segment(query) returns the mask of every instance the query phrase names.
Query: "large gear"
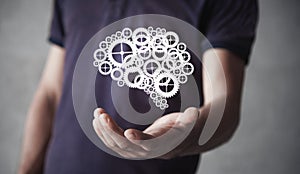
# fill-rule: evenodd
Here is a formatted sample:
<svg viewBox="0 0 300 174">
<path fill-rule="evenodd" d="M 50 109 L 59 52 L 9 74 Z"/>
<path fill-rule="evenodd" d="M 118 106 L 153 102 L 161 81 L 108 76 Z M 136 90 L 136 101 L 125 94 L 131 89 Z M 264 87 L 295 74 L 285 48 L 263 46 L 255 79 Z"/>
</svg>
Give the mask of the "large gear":
<svg viewBox="0 0 300 174">
<path fill-rule="evenodd" d="M 135 55 L 136 53 L 136 46 L 129 41 L 130 40 L 122 39 L 118 39 L 112 43 L 108 49 L 108 60 L 115 66 L 120 68 L 122 65 L 124 58 L 128 55 Z M 119 63 L 116 59 L 117 56 L 120 56 L 120 61 Z M 129 47 L 128 50 L 124 50 L 125 48 L 123 47 Z M 120 50 L 114 50 L 118 48 L 118 46 L 120 46 Z"/>
<path fill-rule="evenodd" d="M 178 81 L 175 76 L 169 73 L 163 73 L 159 75 L 158 75 L 155 80 L 154 82 L 154 86 L 157 93 L 164 97 L 169 98 L 173 96 L 177 93 L 179 89 L 179 85 Z"/>
</svg>

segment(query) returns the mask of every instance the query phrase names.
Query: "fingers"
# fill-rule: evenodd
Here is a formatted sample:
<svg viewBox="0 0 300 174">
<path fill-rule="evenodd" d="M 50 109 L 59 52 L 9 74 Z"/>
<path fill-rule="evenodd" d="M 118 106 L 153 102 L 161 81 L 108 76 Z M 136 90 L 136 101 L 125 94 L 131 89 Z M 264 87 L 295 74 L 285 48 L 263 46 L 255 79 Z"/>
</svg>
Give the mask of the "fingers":
<svg viewBox="0 0 300 174">
<path fill-rule="evenodd" d="M 151 151 L 152 147 L 152 145 L 148 143 L 146 143 L 146 140 L 149 140 L 155 137 L 151 135 L 135 129 L 127 129 L 124 133 L 125 137 L 131 142 L 136 145 L 140 146 L 142 148 L 146 151 Z"/>
<path fill-rule="evenodd" d="M 100 114 L 105 113 L 105 110 L 102 108 L 96 108 L 94 111 L 94 115 L 93 113 L 94 117 L 94 118 L 98 118 Z"/>
<path fill-rule="evenodd" d="M 124 157 L 131 158 L 138 158 L 139 156 L 143 156 L 145 153 L 144 149 L 136 145 L 131 142 L 126 138 L 125 138 L 123 129 L 121 129 L 109 115 L 102 109 L 97 109 L 94 111 L 94 115 L 95 119 L 93 121 L 93 125 L 96 132 L 99 137 L 107 147 Z"/>
<path fill-rule="evenodd" d="M 155 137 L 149 134 L 147 134 L 139 130 L 133 129 L 127 129 L 124 133 L 125 137 L 129 139 L 130 140 L 146 140 L 154 138 Z"/>
</svg>

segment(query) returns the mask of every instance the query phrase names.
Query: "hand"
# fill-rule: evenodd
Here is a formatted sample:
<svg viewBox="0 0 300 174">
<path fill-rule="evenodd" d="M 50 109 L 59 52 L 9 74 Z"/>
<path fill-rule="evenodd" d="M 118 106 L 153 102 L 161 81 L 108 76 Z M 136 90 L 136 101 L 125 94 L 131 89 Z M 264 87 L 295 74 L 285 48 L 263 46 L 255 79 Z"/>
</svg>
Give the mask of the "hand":
<svg viewBox="0 0 300 174">
<path fill-rule="evenodd" d="M 159 158 L 168 159 L 184 155 L 196 153 L 194 149 L 198 146 L 197 141 L 199 135 L 197 129 L 194 125 L 198 120 L 199 111 L 195 108 L 189 108 L 183 113 L 172 113 L 164 116 L 156 120 L 153 124 L 143 131 L 132 129 L 122 130 L 114 121 L 102 108 L 99 108 L 94 111 L 93 127 L 99 137 L 106 146 L 125 158 L 134 159 L 145 159 L 157 157 Z"/>
</svg>

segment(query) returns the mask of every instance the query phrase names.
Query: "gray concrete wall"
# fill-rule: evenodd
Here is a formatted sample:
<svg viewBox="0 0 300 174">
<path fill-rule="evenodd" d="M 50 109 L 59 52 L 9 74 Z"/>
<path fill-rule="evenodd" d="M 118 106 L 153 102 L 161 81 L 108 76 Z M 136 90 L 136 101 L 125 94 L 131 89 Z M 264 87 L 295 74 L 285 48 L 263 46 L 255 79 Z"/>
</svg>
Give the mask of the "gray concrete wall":
<svg viewBox="0 0 300 174">
<path fill-rule="evenodd" d="M 299 70 L 300 60 L 300 45 L 298 41 L 300 37 L 300 14 L 299 10 L 300 1 L 294 0 L 285 1 L 279 0 L 262 0 L 260 4 L 260 20 L 257 40 L 253 52 L 251 62 L 247 70 L 243 100 L 242 118 L 240 126 L 233 139 L 227 144 L 213 151 L 205 153 L 198 173 L 207 174 L 280 174 L 284 173 L 293 174 L 300 173 L 299 161 L 300 133 L 299 116 L 300 106 L 298 100 L 300 96 L 299 92 L 300 86 Z M 30 101 L 35 90 L 46 58 L 48 46 L 46 42 L 51 6 L 51 0 L 0 0 L 0 112 L 0 174 L 15 173 L 19 156 L 25 118 Z"/>
</svg>

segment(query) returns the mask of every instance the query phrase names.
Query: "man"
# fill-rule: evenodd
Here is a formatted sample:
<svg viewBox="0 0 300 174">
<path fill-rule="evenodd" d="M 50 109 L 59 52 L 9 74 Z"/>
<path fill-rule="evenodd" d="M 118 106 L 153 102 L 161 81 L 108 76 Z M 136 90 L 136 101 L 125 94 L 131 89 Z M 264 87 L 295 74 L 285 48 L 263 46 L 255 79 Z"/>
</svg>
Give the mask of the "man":
<svg viewBox="0 0 300 174">
<path fill-rule="evenodd" d="M 48 59 L 40 83 L 29 111 L 26 125 L 24 142 L 19 173 L 42 173 L 51 174 L 70 173 L 74 174 L 79 173 L 124 173 L 128 174 L 143 173 L 173 174 L 178 173 L 190 174 L 195 173 L 198 164 L 199 154 L 212 149 L 228 141 L 235 131 L 239 121 L 240 105 L 245 66 L 248 62 L 249 55 L 254 38 L 257 19 L 257 2 L 253 0 L 240 1 L 236 0 L 188 0 L 184 1 L 178 0 L 146 0 L 142 1 L 136 0 L 56 0 L 55 3 L 50 35 L 49 39 L 52 44 L 50 49 Z M 201 74 L 202 68 L 197 66 L 199 72 L 198 83 L 202 82 L 204 103 L 199 109 L 199 115 L 197 109 L 190 109 L 184 114 L 197 115 L 196 124 L 191 133 L 179 146 L 170 152 L 155 159 L 134 161 L 118 158 L 110 155 L 97 148 L 85 135 L 78 124 L 73 107 L 72 96 L 72 79 L 76 61 L 81 51 L 89 39 L 99 30 L 109 24 L 122 18 L 138 14 L 162 14 L 172 16 L 186 21 L 199 29 L 210 41 L 214 49 L 205 50 L 203 57 L 203 64 L 209 73 L 209 79 L 206 73 Z M 143 131 L 138 130 L 136 125 L 131 124 L 121 119 L 111 104 L 111 98 L 105 96 L 110 92 L 103 88 L 102 93 L 101 105 L 106 107 L 95 110 L 95 118 L 93 122 L 94 127 L 99 137 L 107 147 L 124 157 L 129 158 L 133 157 L 133 152 L 125 152 L 126 148 L 118 146 L 119 140 L 114 139 L 113 135 L 108 133 L 111 129 L 126 139 L 130 145 L 137 143 L 133 140 L 146 140 L 160 135 L 167 131 L 167 127 L 173 125 L 179 113 L 172 112 L 158 120 Z M 206 144 L 199 146 L 197 141 L 209 112 L 211 103 L 219 99 L 226 99 L 226 103 L 223 118 L 215 134 Z M 220 77 L 224 70 L 226 81 L 226 87 L 220 82 Z M 216 67 L 219 62 L 223 65 L 223 70 Z M 176 107 L 170 106 L 170 111 L 177 111 Z M 212 56 L 216 53 L 219 57 Z M 225 94 L 223 88 L 227 89 Z"/>
</svg>

